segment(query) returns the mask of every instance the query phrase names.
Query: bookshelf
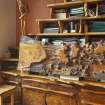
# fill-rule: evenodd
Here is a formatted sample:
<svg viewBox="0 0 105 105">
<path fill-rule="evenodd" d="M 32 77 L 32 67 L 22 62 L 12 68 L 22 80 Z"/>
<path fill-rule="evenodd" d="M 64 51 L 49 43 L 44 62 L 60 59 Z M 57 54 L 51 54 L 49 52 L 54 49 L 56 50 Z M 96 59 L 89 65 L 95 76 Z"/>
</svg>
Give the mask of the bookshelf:
<svg viewBox="0 0 105 105">
<path fill-rule="evenodd" d="M 83 24 L 83 22 L 85 22 L 89 21 L 87 22 L 92 21 L 97 21 L 102 20 L 100 21 L 105 21 L 105 16 L 99 16 L 95 17 L 74 17 L 63 19 L 37 19 L 37 20 L 39 27 L 39 33 L 36 35 L 41 35 L 39 34 L 44 35 L 46 34 L 47 36 L 48 34 L 51 35 L 76 35 L 76 36 L 81 34 L 82 35 L 96 35 L 94 34 L 99 35 L 105 35 L 105 32 L 85 32 L 86 30 L 81 27 L 84 27 L 85 28 L 87 24 Z M 66 32 L 63 33 L 64 28 L 64 24 L 68 23 L 66 22 L 71 22 L 72 21 L 78 21 L 79 23 L 80 29 L 79 27 L 79 32 L 75 33 L 71 32 L 73 33 L 64 33 Z M 56 33 L 45 33 L 43 32 L 44 26 L 45 24 L 49 24 L 50 23 L 54 23 L 58 24 L 60 32 Z"/>
<path fill-rule="evenodd" d="M 49 19 L 38 19 L 36 20 L 38 24 L 39 28 L 39 31 L 37 35 L 40 36 L 44 35 L 45 36 L 49 36 L 47 35 L 52 36 L 50 35 L 55 36 L 57 35 L 58 36 L 62 35 L 67 36 L 86 36 L 101 35 L 105 35 L 105 32 L 93 32 L 89 31 L 89 25 L 90 23 L 88 22 L 94 21 L 92 22 L 104 21 L 105 23 L 105 13 L 104 15 L 100 15 L 99 13 L 99 9 L 100 5 L 104 3 L 105 5 L 104 0 L 84 0 L 78 1 L 80 0 L 75 1 L 71 1 L 67 2 L 67 0 L 64 0 L 64 3 L 58 3 L 52 4 L 48 4 L 47 7 L 50 8 L 51 16 L 51 18 Z M 83 8 L 84 15 L 82 16 L 75 15 L 71 16 L 70 12 L 68 16 L 68 12 L 66 12 L 66 18 L 54 18 L 54 15 L 56 10 L 60 10 L 65 9 L 65 11 L 69 9 L 71 12 L 72 8 L 78 8 L 82 6 Z M 65 23 L 66 24 L 70 23 L 71 24 L 70 22 L 73 22 L 78 23 L 76 27 L 79 27 L 78 31 L 72 32 L 64 32 L 65 27 Z M 48 32 L 44 32 L 44 28 L 45 28 L 44 26 L 49 24 L 53 24 L 53 23 L 57 25 L 57 28 L 60 30 L 57 32 L 52 33 Z M 90 10 L 90 7 L 95 7 L 95 11 Z M 73 11 L 75 11 L 74 9 Z M 96 13 L 93 13 L 94 12 Z"/>
<path fill-rule="evenodd" d="M 64 38 L 64 40 L 67 38 L 72 39 L 74 38 L 78 40 L 82 39 L 84 40 L 85 38 L 85 48 L 87 43 L 91 43 L 91 48 L 90 50 L 95 50 L 95 46 L 93 49 L 94 44 L 93 46 L 92 43 L 96 43 L 95 41 L 98 40 L 97 43 L 97 46 L 98 44 L 100 48 L 97 50 L 101 51 L 101 47 L 102 47 L 100 43 L 105 40 L 105 10 L 104 8 L 104 12 L 102 11 L 100 12 L 101 7 L 102 7 L 103 5 L 105 9 L 105 2 L 104 0 L 81 0 L 70 1 L 64 0 L 64 2 L 62 3 L 49 4 L 46 6 L 50 9 L 50 13 L 51 17 L 50 19 L 38 19 L 36 20 L 38 24 L 39 28 L 39 32 L 37 34 L 38 37 L 45 38 L 60 38 L 63 40 L 62 38 Z M 92 69 L 93 75 L 96 69 L 99 72 L 101 72 L 104 67 L 105 64 L 100 64 L 99 62 L 95 62 L 93 61 L 94 64 L 97 65 Z M 63 13 L 65 9 L 66 17 L 66 19 L 64 15 L 64 18 L 55 18 L 55 13 L 59 11 L 61 12 L 62 9 Z M 80 15 L 76 15 L 79 13 L 76 13 L 72 15 L 73 12 L 77 11 L 79 10 Z M 96 67 L 98 64 L 100 68 L 99 69 Z M 91 63 L 89 66 L 93 67 L 93 65 Z M 81 12 L 81 11 L 81 6 L 83 10 L 83 12 Z M 84 61 L 89 58 L 87 58 L 82 62 L 86 62 Z M 81 64 L 86 66 L 83 67 L 86 67 L 87 66 L 84 64 Z M 96 54 L 95 52 L 93 55 L 95 58 L 94 54 Z M 50 25 L 50 24 L 54 24 L 55 25 Z M 73 11 L 72 14 L 71 11 L 72 11 Z M 91 61 L 92 60 L 88 61 L 91 62 Z M 89 69 L 90 71 L 92 70 L 90 69 Z M 103 10 L 103 8 L 101 9 Z M 69 10 L 69 14 L 68 12 Z M 56 29 L 55 27 L 56 25 Z M 52 27 L 52 31 L 51 29 Z M 102 53 L 104 53 L 103 51 Z M 89 55 L 91 55 L 90 53 Z M 77 65 L 79 65 L 78 63 Z M 105 70 L 104 68 L 103 70 Z M 82 14 L 84 15 L 81 15 Z"/>
<path fill-rule="evenodd" d="M 62 3 L 48 4 L 47 7 L 56 9 L 60 8 L 58 9 L 65 8 L 76 7 L 81 5 L 90 4 L 95 4 L 104 2 L 104 0 L 80 0 L 82 1 L 77 0 L 77 1 L 66 2 Z"/>
</svg>

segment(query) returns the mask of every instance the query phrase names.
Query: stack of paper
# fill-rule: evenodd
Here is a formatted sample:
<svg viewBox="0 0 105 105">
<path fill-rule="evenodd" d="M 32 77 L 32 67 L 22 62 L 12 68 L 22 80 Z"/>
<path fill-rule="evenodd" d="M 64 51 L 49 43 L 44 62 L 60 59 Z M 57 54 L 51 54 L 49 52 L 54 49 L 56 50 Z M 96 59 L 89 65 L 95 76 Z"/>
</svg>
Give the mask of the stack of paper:
<svg viewBox="0 0 105 105">
<path fill-rule="evenodd" d="M 70 15 L 73 16 L 84 16 L 84 7 L 80 7 L 76 8 L 70 9 Z"/>
</svg>

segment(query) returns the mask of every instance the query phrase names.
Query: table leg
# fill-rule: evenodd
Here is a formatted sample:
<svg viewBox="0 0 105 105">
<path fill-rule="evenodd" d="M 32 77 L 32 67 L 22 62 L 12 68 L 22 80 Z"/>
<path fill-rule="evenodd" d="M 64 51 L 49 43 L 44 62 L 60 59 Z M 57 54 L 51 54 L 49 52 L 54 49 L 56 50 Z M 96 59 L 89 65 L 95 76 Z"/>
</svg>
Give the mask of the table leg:
<svg viewBox="0 0 105 105">
<path fill-rule="evenodd" d="M 14 95 L 12 93 L 11 98 L 11 105 L 14 105 Z"/>
<path fill-rule="evenodd" d="M 3 99 L 1 95 L 0 98 L 0 105 L 3 105 Z"/>
</svg>

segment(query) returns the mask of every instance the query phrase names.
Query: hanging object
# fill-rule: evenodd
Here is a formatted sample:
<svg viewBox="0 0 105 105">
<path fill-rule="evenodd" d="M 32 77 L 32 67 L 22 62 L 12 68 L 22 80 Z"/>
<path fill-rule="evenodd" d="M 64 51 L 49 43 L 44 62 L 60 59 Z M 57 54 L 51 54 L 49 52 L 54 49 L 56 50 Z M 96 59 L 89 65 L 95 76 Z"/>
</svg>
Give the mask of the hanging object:
<svg viewBox="0 0 105 105">
<path fill-rule="evenodd" d="M 29 11 L 28 5 L 26 0 L 17 0 L 18 5 L 19 9 L 20 15 L 19 19 L 21 20 L 21 33 L 22 35 L 26 35 L 26 18 Z"/>
</svg>

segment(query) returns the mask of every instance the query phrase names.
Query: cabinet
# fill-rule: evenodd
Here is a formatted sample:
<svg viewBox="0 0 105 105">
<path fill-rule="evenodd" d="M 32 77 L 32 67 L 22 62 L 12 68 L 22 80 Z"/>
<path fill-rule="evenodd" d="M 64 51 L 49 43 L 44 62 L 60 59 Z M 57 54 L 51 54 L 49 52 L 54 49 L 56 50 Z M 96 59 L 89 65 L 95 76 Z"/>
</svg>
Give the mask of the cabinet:
<svg viewBox="0 0 105 105">
<path fill-rule="evenodd" d="M 48 79 L 40 78 L 36 77 L 38 78 L 34 77 L 35 78 L 29 77 L 23 77 L 22 81 L 23 99 L 23 105 L 77 105 L 78 101 L 77 91 L 74 86 L 70 85 L 63 84 L 61 83 L 57 83 L 53 81 L 51 81 Z"/>
<path fill-rule="evenodd" d="M 104 105 L 105 103 L 105 92 L 104 94 L 105 90 L 101 88 L 96 89 L 98 88 L 96 87 L 93 88 L 95 89 L 91 89 L 87 88 L 88 89 L 84 88 L 86 89 L 82 88 L 81 90 L 79 96 L 80 94 L 80 105 L 88 105 L 86 104 L 93 105 L 99 105 L 97 104 L 102 105 Z"/>
<path fill-rule="evenodd" d="M 46 78 L 37 77 L 33 76 L 34 77 L 29 76 L 26 76 L 22 77 L 22 82 L 23 98 L 23 105 L 104 105 L 105 103 L 105 90 L 104 85 L 105 83 L 101 83 L 89 82 L 78 81 L 73 83 L 73 81 L 69 81 L 71 82 L 67 84 L 65 83 L 59 83 L 56 81 L 49 80 L 46 76 Z"/>
</svg>

